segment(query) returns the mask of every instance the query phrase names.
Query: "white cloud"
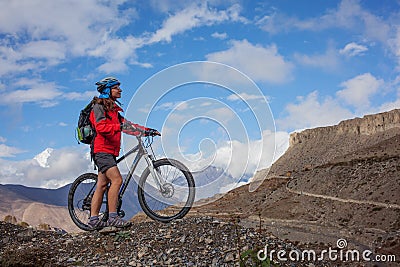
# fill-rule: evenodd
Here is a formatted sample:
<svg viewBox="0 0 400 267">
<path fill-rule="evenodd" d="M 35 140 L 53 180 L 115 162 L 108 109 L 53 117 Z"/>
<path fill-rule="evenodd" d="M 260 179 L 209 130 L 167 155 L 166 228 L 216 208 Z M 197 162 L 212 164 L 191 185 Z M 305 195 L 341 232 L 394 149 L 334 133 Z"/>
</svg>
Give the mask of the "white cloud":
<svg viewBox="0 0 400 267">
<path fill-rule="evenodd" d="M 47 62 L 52 65 L 57 64 L 62 60 L 65 59 L 66 48 L 64 44 L 59 42 L 48 40 L 43 40 L 41 41 L 33 41 L 22 46 L 20 50 L 21 53 L 24 58 L 33 58 L 40 59 L 42 58 L 47 59 Z"/>
<path fill-rule="evenodd" d="M 395 109 L 400 109 L 400 96 L 398 96 L 398 98 L 393 101 L 384 103 L 378 108 L 378 112 L 382 112 L 389 111 Z"/>
<path fill-rule="evenodd" d="M 128 70 L 128 65 L 138 65 L 148 69 L 153 66 L 149 63 L 142 63 L 137 60 L 136 49 L 162 41 L 170 42 L 173 36 L 197 27 L 208 26 L 227 21 L 236 21 L 247 22 L 244 18 L 240 16 L 241 7 L 237 3 L 220 10 L 202 2 L 187 4 L 158 3 L 161 9 L 167 9 L 172 14 L 163 22 L 161 27 L 153 33 L 146 32 L 139 36 L 127 35 L 123 37 L 118 37 L 118 31 L 123 27 L 133 22 L 138 16 L 137 10 L 131 8 L 120 10 L 120 6 L 127 1 L 95 1 L 61 0 L 56 2 L 47 0 L 31 0 L 33 1 L 4 2 L 0 11 L 0 32 L 4 36 L 0 42 L 0 75 L 21 73 L 31 70 L 40 70 L 60 63 L 66 59 L 73 57 L 87 56 L 96 57 L 106 61 L 97 68 L 102 72 L 124 72 Z M 18 37 L 24 35 L 23 39 Z M 169 8 L 172 4 L 173 8 Z"/>
<path fill-rule="evenodd" d="M 386 102 L 382 104 L 381 104 L 376 112 L 380 112 L 389 111 L 395 109 L 400 109 L 400 89 L 399 84 L 400 80 L 400 76 L 396 78 L 396 80 L 392 83 L 392 87 L 397 87 L 396 96 L 392 98 L 394 99 L 391 101 Z"/>
<path fill-rule="evenodd" d="M 304 20 L 286 15 L 275 10 L 273 14 L 266 15 L 256 23 L 264 30 L 273 34 L 282 31 L 307 30 L 312 31 L 319 31 L 331 28 L 342 28 L 362 32 L 369 38 L 383 42 L 386 42 L 390 30 L 390 26 L 377 16 L 362 8 L 358 0 L 342 0 L 339 4 L 336 9 L 329 9 L 322 15 L 317 17 L 305 19 Z"/>
<path fill-rule="evenodd" d="M 178 12 L 184 10 L 189 9 L 195 6 L 206 6 L 210 9 L 215 9 L 214 7 L 218 7 L 226 12 L 232 20 L 246 23 L 250 22 L 245 18 L 239 15 L 242 9 L 240 5 L 238 4 L 236 0 L 223 0 L 225 1 L 217 0 L 208 0 L 210 1 L 196 0 L 189 1 L 183 0 L 165 0 L 161 1 L 155 0 L 151 0 L 147 2 L 149 2 L 151 7 L 156 11 L 165 14 L 170 14 Z"/>
<path fill-rule="evenodd" d="M 294 56 L 294 57 L 298 63 L 303 65 L 324 69 L 334 69 L 338 66 L 339 62 L 336 50 L 332 47 L 329 47 L 325 53 L 323 54 L 306 55 L 302 55 L 297 53 Z"/>
<path fill-rule="evenodd" d="M 182 101 L 177 101 L 175 102 L 166 102 L 161 104 L 154 107 L 154 111 L 163 110 L 173 110 L 175 109 L 179 111 L 184 110 L 187 108 L 188 108 L 188 104 L 186 102 Z"/>
<path fill-rule="evenodd" d="M 94 97 L 93 96 L 98 94 L 98 92 L 96 91 L 87 91 L 83 92 L 71 92 L 63 94 L 63 98 L 64 98 L 68 100 L 90 100 Z"/>
<path fill-rule="evenodd" d="M 222 33 L 216 32 L 214 32 L 211 36 L 214 38 L 223 40 L 227 38 L 228 36 L 226 32 Z"/>
<path fill-rule="evenodd" d="M 253 100 L 265 100 L 265 97 L 261 95 L 251 95 L 246 93 L 243 93 L 239 94 L 233 94 L 227 97 L 227 100 L 232 101 L 238 101 L 242 100 L 246 101 Z"/>
<path fill-rule="evenodd" d="M 14 147 L 3 144 L 0 144 L 0 158 L 7 157 L 15 157 L 16 154 L 23 153 L 24 151 L 24 150 Z M 0 141 L 5 141 L 7 140 L 1 137 L 1 139 Z"/>
<path fill-rule="evenodd" d="M 182 102 L 180 103 L 176 106 L 176 109 L 179 111 L 187 110 L 189 107 L 189 106 L 187 102 Z"/>
<path fill-rule="evenodd" d="M 319 17 L 312 18 L 304 20 L 300 19 L 296 17 L 289 16 L 274 9 L 273 13 L 264 16 L 255 23 L 260 26 L 259 27 L 265 31 L 271 34 L 275 34 L 281 32 L 285 32 L 297 30 L 310 30 L 315 31 L 322 30 L 327 28 L 334 27 L 343 26 L 350 22 L 348 19 L 348 15 L 340 12 L 340 10 L 329 11 L 325 14 Z"/>
<path fill-rule="evenodd" d="M 267 130 L 262 132 L 262 139 L 247 140 L 248 142 L 233 140 L 219 144 L 215 152 L 210 158 L 199 160 L 199 155 L 187 155 L 187 158 L 194 158 L 198 161 L 186 161 L 185 163 L 191 170 L 200 170 L 204 169 L 209 165 L 221 168 L 238 180 L 244 175 L 252 175 L 258 170 L 267 168 L 285 152 L 288 147 L 289 141 L 289 133 L 281 131 L 275 133 Z M 206 164 L 206 166 L 202 166 L 202 164 Z"/>
<path fill-rule="evenodd" d="M 88 51 L 88 55 L 98 57 L 104 58 L 108 61 L 97 68 L 104 73 L 121 72 L 127 71 L 128 67 L 127 63 L 134 64 L 141 64 L 137 62 L 136 49 L 144 45 L 144 40 L 140 38 L 136 38 L 128 35 L 125 39 L 108 37 L 103 40 L 97 47 Z M 129 59 L 129 62 L 126 61 Z"/>
<path fill-rule="evenodd" d="M 297 96 L 297 103 L 290 103 L 285 106 L 286 117 L 282 117 L 276 120 L 279 129 L 295 130 L 309 128 L 332 125 L 336 124 L 343 120 L 352 118 L 355 116 L 361 116 L 368 113 L 374 113 L 392 110 L 396 108 L 400 108 L 400 89 L 397 89 L 397 96 L 393 101 L 389 101 L 378 106 L 371 106 L 370 99 L 375 95 L 380 94 L 384 94 L 383 88 L 388 87 L 384 81 L 375 77 L 369 73 L 365 73 L 343 82 L 339 85 L 344 89 L 337 91 L 335 97 L 327 96 L 319 98 L 318 91 L 314 91 L 306 96 Z M 390 87 L 396 86 L 397 80 Z"/>
<path fill-rule="evenodd" d="M 51 82 L 45 82 L 37 80 L 26 79 L 22 79 L 15 83 L 16 86 L 23 87 L 27 87 L 30 89 L 22 90 L 16 90 L 9 92 L 2 93 L 0 96 L 0 104 L 9 104 L 22 103 L 33 102 L 44 103 L 57 97 L 62 95 L 62 92 L 58 90 L 55 84 Z"/>
<path fill-rule="evenodd" d="M 74 148 L 51 149 L 47 149 L 34 157 L 40 159 L 40 163 L 36 158 L 18 161 L 12 161 L 0 159 L 0 184 L 6 184 L 10 183 L 15 184 L 21 184 L 34 187 L 57 188 L 69 183 L 70 183 L 81 174 L 85 172 L 93 171 L 93 164 L 88 157 L 89 153 L 87 148 Z M 46 154 L 45 158 L 42 157 Z"/>
<path fill-rule="evenodd" d="M 118 40 L 114 37 L 117 30 L 131 21 L 137 14 L 135 10 L 131 9 L 119 12 L 118 7 L 125 1 L 93 1 L 61 0 L 56 2 L 47 0 L 33 0 L 31 1 L 3 1 L 0 13 L 0 32 L 4 36 L 0 42 L 0 54 L 1 62 L 0 74 L 18 73 L 60 63 L 69 56 L 83 56 L 90 55 L 90 51 L 95 50 L 100 46 Z M 98 55 L 108 60 L 113 53 L 104 50 L 104 55 Z M 122 42 L 130 44 L 130 35 Z M 114 48 L 113 52 L 117 54 L 122 50 Z M 125 60 L 134 54 L 130 53 L 127 57 L 118 59 Z"/>
<path fill-rule="evenodd" d="M 234 67 L 252 79 L 258 81 L 267 81 L 273 83 L 283 83 L 292 79 L 292 74 L 293 64 L 285 60 L 283 56 L 279 54 L 276 45 L 272 45 L 268 47 L 264 47 L 260 45 L 254 45 L 245 40 L 240 41 L 233 41 L 231 46 L 228 50 L 212 53 L 206 56 L 207 60 L 211 61 L 220 62 Z"/>
<path fill-rule="evenodd" d="M 171 42 L 173 36 L 184 32 L 190 29 L 205 25 L 210 26 L 214 24 L 223 22 L 231 19 L 235 19 L 229 11 L 230 10 L 226 10 L 218 11 L 214 9 L 210 9 L 206 4 L 199 5 L 193 4 L 177 12 L 164 21 L 162 27 L 155 32 L 151 37 L 147 43 L 154 43 L 163 41 L 167 42 Z"/>
<path fill-rule="evenodd" d="M 229 107 L 227 107 L 223 106 L 225 107 L 220 107 L 212 109 L 208 109 L 206 113 L 205 112 L 206 117 L 208 117 L 212 118 L 218 122 L 219 123 L 226 126 L 231 120 L 235 119 L 237 114 L 235 113 L 238 112 L 234 110 Z"/>
<path fill-rule="evenodd" d="M 273 13 L 264 16 L 256 22 L 259 27 L 271 34 L 275 34 L 281 32 L 288 32 L 300 30 L 307 31 L 321 31 L 334 28 L 343 29 L 360 35 L 364 39 L 369 42 L 375 42 L 377 41 L 390 50 L 398 59 L 398 66 L 400 66 L 400 55 L 399 28 L 397 22 L 390 21 L 391 17 L 385 20 L 379 16 L 372 13 L 368 10 L 363 8 L 360 1 L 356 0 L 342 0 L 335 9 L 329 9 L 322 15 L 313 18 L 301 19 L 297 17 L 289 16 L 274 9 Z M 364 50 L 365 47 L 359 47 L 357 48 L 352 48 L 353 53 L 360 52 L 359 49 Z"/>
<path fill-rule="evenodd" d="M 393 37 L 388 40 L 389 45 L 391 50 L 395 55 L 397 58 L 397 70 L 400 70 L 400 27 L 398 27 L 395 31 L 395 33 Z"/>
<path fill-rule="evenodd" d="M 253 23 L 245 17 L 241 16 L 240 14 L 242 10 L 242 8 L 240 4 L 236 3 L 226 9 L 228 14 L 232 21 L 239 22 L 245 24 L 246 24 Z M 223 3 L 225 1 L 218 2 L 220 1 L 216 1 L 217 4 L 219 4 Z M 229 3 L 227 2 L 225 2 L 225 3 Z M 233 2 L 235 2 L 234 0 Z"/>
<path fill-rule="evenodd" d="M 370 40 L 378 41 L 386 45 L 388 40 L 392 34 L 393 28 L 391 27 L 397 28 L 396 24 L 390 26 L 390 22 L 382 20 L 382 18 L 373 14 L 368 11 L 363 9 L 360 6 L 360 11 L 358 15 L 359 16 L 363 26 L 364 35 Z"/>
<path fill-rule="evenodd" d="M 49 66 L 57 65 L 65 59 L 66 47 L 62 42 L 47 40 L 37 41 L 33 41 L 26 43 L 21 43 L 14 45 L 10 45 L 14 40 L 7 40 L 7 36 L 2 40 L 0 40 L 0 75 L 11 74 L 15 74 L 31 70 L 38 70 L 42 68 L 46 68 Z"/>
<path fill-rule="evenodd" d="M 57 40 L 61 43 L 67 43 L 71 53 L 78 55 L 83 55 L 87 49 L 91 48 L 98 43 L 106 32 L 117 29 L 123 25 L 128 24 L 128 19 L 136 14 L 133 12 L 118 13 L 118 7 L 123 1 L 114 2 L 94 1 L 61 0 L 56 2 L 48 0 L 34 0 L 30 1 L 23 1 L 13 2 L 7 1 L 2 3 L 2 8 L 0 12 L 0 31 L 6 33 L 25 33 L 34 40 L 46 39 Z"/>
<path fill-rule="evenodd" d="M 285 110 L 288 114 L 287 116 L 276 120 L 279 129 L 285 129 L 292 130 L 332 125 L 336 124 L 342 120 L 350 118 L 353 114 L 351 112 L 341 106 L 337 100 L 327 96 L 321 100 L 318 99 L 318 91 L 314 91 L 305 97 L 301 96 L 297 98 L 297 103 L 291 103 L 286 106 Z"/>
<path fill-rule="evenodd" d="M 182 9 L 182 7 L 184 7 L 188 5 L 188 1 L 184 0 L 165 0 L 161 1 L 157 0 L 150 0 L 148 1 L 151 7 L 155 10 L 162 13 L 171 13 L 176 11 L 177 10 Z M 191 4 L 197 1 L 190 1 Z"/>
<path fill-rule="evenodd" d="M 373 95 L 377 93 L 384 83 L 383 80 L 379 80 L 369 73 L 365 73 L 342 83 L 341 85 L 344 89 L 337 92 L 336 94 L 339 98 L 343 100 L 348 104 L 354 107 L 359 110 L 367 110 L 370 106 L 370 99 Z"/>
<path fill-rule="evenodd" d="M 352 42 L 348 44 L 338 52 L 340 52 L 340 54 L 346 55 L 351 57 L 354 56 L 361 55 L 369 49 L 365 46 L 357 44 L 357 43 Z"/>
<path fill-rule="evenodd" d="M 59 104 L 59 100 L 63 99 L 70 100 L 89 100 L 93 98 L 93 96 L 98 93 L 94 91 L 76 92 L 71 92 L 65 93 L 60 90 L 60 86 L 53 82 L 46 82 L 42 80 L 38 79 L 33 79 L 23 78 L 14 82 L 13 86 L 19 89 L 14 90 L 10 92 L 0 92 L 0 105 L 9 105 L 29 103 L 35 103 L 45 108 L 55 106 Z"/>
<path fill-rule="evenodd" d="M 40 63 L 34 61 L 28 60 L 23 60 L 23 54 L 19 51 L 18 51 L 11 47 L 3 46 L 0 40 L 0 42 L 0 75 L 4 77 L 5 74 L 11 74 L 20 73 L 38 68 L 40 67 Z"/>
</svg>

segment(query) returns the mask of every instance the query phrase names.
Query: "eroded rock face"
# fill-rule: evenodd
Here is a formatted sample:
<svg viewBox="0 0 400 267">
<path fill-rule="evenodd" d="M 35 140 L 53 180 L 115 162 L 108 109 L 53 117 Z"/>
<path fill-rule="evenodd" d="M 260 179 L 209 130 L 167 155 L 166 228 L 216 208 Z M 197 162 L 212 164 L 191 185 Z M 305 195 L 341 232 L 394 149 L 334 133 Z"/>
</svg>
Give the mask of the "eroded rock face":
<svg viewBox="0 0 400 267">
<path fill-rule="evenodd" d="M 373 135 L 377 133 L 381 133 L 389 130 L 394 128 L 398 128 L 400 132 L 400 109 L 396 109 L 391 111 L 372 115 L 367 115 L 362 118 L 357 118 L 344 121 L 340 122 L 338 125 L 325 127 L 321 127 L 312 129 L 308 129 L 301 132 L 295 132 L 290 135 L 289 146 L 290 147 L 300 143 L 309 142 L 316 138 L 324 136 L 326 137 L 334 135 L 353 135 L 357 136 L 364 135 Z"/>
<path fill-rule="evenodd" d="M 277 161 L 271 167 L 270 175 L 283 175 L 288 172 L 298 171 L 311 168 L 328 163 L 336 158 L 370 147 L 384 140 L 387 140 L 400 134 L 400 109 L 396 109 L 391 111 L 377 114 L 364 116 L 363 118 L 357 118 L 340 122 L 338 125 L 308 129 L 301 132 L 291 133 L 290 138 L 289 147 L 285 154 Z M 397 151 L 389 151 L 388 153 L 397 154 Z"/>
</svg>

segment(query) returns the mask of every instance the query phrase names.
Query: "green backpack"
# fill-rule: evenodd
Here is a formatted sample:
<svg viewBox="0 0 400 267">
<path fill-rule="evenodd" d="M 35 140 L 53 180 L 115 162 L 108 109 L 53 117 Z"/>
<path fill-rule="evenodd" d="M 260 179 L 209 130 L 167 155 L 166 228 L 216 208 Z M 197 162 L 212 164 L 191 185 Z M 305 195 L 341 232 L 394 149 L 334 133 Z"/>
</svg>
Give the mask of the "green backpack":
<svg viewBox="0 0 400 267">
<path fill-rule="evenodd" d="M 90 114 L 93 108 L 93 104 L 89 103 L 85 108 L 80 111 L 80 113 L 76 130 L 76 134 L 78 142 L 78 143 L 91 144 L 92 144 L 93 141 L 96 133 L 90 121 Z"/>
</svg>

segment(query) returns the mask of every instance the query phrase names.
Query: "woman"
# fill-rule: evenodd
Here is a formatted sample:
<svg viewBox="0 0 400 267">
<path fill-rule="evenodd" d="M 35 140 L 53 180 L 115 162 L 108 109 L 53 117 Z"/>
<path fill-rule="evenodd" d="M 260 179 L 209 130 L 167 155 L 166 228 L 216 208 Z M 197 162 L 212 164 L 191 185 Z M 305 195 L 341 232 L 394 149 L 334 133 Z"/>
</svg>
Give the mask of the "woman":
<svg viewBox="0 0 400 267">
<path fill-rule="evenodd" d="M 98 176 L 97 187 L 92 198 L 91 209 L 91 215 L 88 224 L 93 230 L 97 230 L 107 226 L 114 226 L 120 228 L 131 226 L 131 222 L 122 219 L 117 213 L 118 194 L 123 180 L 117 165 L 116 158 L 119 154 L 121 142 L 121 132 L 136 135 L 146 134 L 160 135 L 158 131 L 132 123 L 121 116 L 118 112 L 123 111 L 116 103 L 121 96 L 120 82 L 115 78 L 111 77 L 107 77 L 96 83 L 100 96 L 92 98 L 93 109 L 90 115 L 90 120 L 96 132 L 96 136 L 92 145 L 92 150 L 94 161 L 98 169 Z M 108 192 L 108 198 L 109 220 L 105 222 L 99 219 L 99 212 L 103 199 L 104 193 L 109 183 L 111 183 Z"/>
</svg>

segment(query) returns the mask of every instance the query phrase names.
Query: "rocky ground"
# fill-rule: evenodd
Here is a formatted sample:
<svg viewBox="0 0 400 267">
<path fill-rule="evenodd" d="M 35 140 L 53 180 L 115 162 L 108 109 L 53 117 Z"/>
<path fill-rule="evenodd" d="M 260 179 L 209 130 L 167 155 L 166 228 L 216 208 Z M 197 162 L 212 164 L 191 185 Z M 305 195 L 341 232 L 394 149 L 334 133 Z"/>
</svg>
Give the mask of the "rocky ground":
<svg viewBox="0 0 400 267">
<path fill-rule="evenodd" d="M 226 222 L 210 217 L 191 217 L 167 224 L 152 222 L 135 223 L 131 228 L 118 232 L 111 233 L 89 232 L 70 234 L 36 230 L 2 222 L 0 224 L 0 260 L 1 266 L 259 266 L 256 261 L 251 260 L 251 256 L 256 257 L 251 251 L 258 251 L 268 245 L 268 249 L 291 251 L 300 249 L 288 241 L 282 241 L 268 233 L 240 227 L 237 222 Z M 273 266 L 335 266 L 334 264 L 324 261 L 311 263 L 281 262 Z M 239 261 L 240 253 L 247 260 Z"/>
</svg>

